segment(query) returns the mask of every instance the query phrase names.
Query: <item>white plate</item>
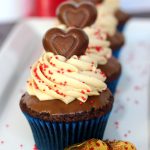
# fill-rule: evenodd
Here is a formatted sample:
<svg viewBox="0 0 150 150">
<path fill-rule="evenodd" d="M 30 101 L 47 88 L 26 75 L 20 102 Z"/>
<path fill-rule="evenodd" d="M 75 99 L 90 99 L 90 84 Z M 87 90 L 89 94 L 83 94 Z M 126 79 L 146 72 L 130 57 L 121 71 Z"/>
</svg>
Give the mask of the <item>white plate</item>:
<svg viewBox="0 0 150 150">
<path fill-rule="evenodd" d="M 126 46 L 123 48 L 120 60 L 123 66 L 123 71 L 122 75 L 117 91 L 115 98 L 115 102 L 114 106 L 105 134 L 105 139 L 117 139 L 128 140 L 136 144 L 138 150 L 149 150 L 149 114 L 149 101 L 148 103 L 149 95 L 149 89 L 150 65 L 150 27 L 150 20 L 131 20 L 128 25 L 126 29 L 125 33 L 127 40 Z M 27 122 L 24 117 L 19 108 L 19 101 L 22 94 L 24 93 L 25 89 L 26 80 L 30 74 L 29 69 L 30 65 L 39 57 L 42 52 L 42 41 L 41 43 L 42 36 L 47 29 L 53 25 L 53 21 L 47 20 L 34 19 L 25 21 L 16 26 L 4 45 L 3 46 L 0 52 L 0 84 L 1 82 L 0 91 L 0 150 L 32 150 L 34 146 L 34 143 L 30 129 Z"/>
</svg>

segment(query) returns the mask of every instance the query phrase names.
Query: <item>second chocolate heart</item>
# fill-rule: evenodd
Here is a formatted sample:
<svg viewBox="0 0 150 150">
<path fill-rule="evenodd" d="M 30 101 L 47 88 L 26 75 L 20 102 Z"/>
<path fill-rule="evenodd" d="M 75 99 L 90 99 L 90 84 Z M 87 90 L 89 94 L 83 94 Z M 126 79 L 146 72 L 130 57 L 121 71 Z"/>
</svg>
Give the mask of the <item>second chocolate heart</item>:
<svg viewBox="0 0 150 150">
<path fill-rule="evenodd" d="M 57 11 L 57 16 L 61 23 L 65 24 L 70 27 L 73 26 L 80 28 L 84 28 L 84 27 L 92 25 L 96 19 L 97 15 L 97 11 L 95 6 L 94 5 L 94 4 L 87 2 L 80 3 L 72 2 L 66 2 L 62 3 L 58 8 Z"/>
<path fill-rule="evenodd" d="M 62 30 L 57 28 L 53 28 L 53 29 L 48 30 L 45 35 L 43 39 L 43 45 L 46 51 L 48 51 L 52 52 L 57 55 L 61 55 L 67 57 L 65 58 L 69 58 L 74 55 L 75 55 L 79 56 L 84 54 L 88 46 L 88 42 L 89 42 L 88 36 L 85 33 L 85 32 L 80 29 L 74 28 L 69 29 L 67 32 L 66 32 Z"/>
</svg>

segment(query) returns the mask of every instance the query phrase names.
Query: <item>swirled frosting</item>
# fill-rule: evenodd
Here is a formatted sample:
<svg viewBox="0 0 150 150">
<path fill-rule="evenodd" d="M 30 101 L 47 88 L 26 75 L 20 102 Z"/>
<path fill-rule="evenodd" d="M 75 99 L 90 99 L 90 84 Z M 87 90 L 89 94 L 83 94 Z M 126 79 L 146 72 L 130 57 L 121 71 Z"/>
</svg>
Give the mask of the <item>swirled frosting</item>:
<svg viewBox="0 0 150 150">
<path fill-rule="evenodd" d="M 113 35 L 116 31 L 116 27 L 117 29 L 118 22 L 116 18 L 112 12 L 109 7 L 106 6 L 108 5 L 100 4 L 102 5 L 98 5 L 97 8 L 98 12 L 97 19 L 93 25 L 94 28 L 99 28 L 110 35 Z"/>
<path fill-rule="evenodd" d="M 112 13 L 116 13 L 114 12 L 119 9 L 120 5 L 120 1 L 118 0 L 106 0 L 103 2 L 105 6 L 107 6 Z"/>
<path fill-rule="evenodd" d="M 89 45 L 87 51 L 86 50 L 86 55 L 89 56 L 90 59 L 93 59 L 94 62 L 95 60 L 97 64 L 102 64 L 102 65 L 107 63 L 107 61 L 112 55 L 112 51 L 109 47 L 111 42 L 107 41 L 107 35 L 103 32 L 101 32 L 101 30 L 90 27 L 88 27 L 84 29 L 84 30 L 89 37 L 90 37 L 89 41 Z"/>
<path fill-rule="evenodd" d="M 49 52 L 45 52 L 40 58 L 31 68 L 31 78 L 28 80 L 27 85 L 27 92 L 31 95 L 38 97 L 40 101 L 47 100 L 52 100 L 57 99 L 61 100 L 65 103 L 67 104 L 71 102 L 76 99 L 77 99 L 82 102 L 86 102 L 88 96 L 92 96 L 101 94 L 98 92 L 101 92 L 107 88 L 107 86 L 104 82 L 106 78 L 103 74 L 98 68 L 97 70 L 97 64 L 91 60 L 89 60 L 89 57 L 85 55 L 78 58 L 77 56 L 73 56 L 69 59 L 68 60 L 64 57 L 59 55 L 54 55 L 53 53 Z"/>
</svg>

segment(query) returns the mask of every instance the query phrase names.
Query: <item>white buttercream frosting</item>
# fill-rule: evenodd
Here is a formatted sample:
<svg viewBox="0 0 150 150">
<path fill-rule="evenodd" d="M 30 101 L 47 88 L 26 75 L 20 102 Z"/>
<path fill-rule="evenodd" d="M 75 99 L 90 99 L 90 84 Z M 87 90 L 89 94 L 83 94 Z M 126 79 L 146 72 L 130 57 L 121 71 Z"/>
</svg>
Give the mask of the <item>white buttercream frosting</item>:
<svg viewBox="0 0 150 150">
<path fill-rule="evenodd" d="M 106 33 L 102 32 L 101 30 L 90 27 L 85 28 L 84 30 L 89 37 L 90 37 L 89 40 L 89 44 L 88 48 L 86 52 L 86 55 L 90 57 L 94 61 L 100 65 L 102 64 L 102 65 L 106 64 L 108 60 L 112 55 L 112 51 L 109 46 L 110 46 L 110 42 L 108 40 L 107 42 L 107 37 Z"/>
<path fill-rule="evenodd" d="M 97 5 L 97 7 L 98 13 L 97 18 L 94 24 L 93 25 L 94 28 L 99 28 L 110 35 L 113 35 L 116 31 L 118 23 L 118 21 L 111 9 L 106 5 L 104 4 L 99 4 L 101 5 Z"/>
<path fill-rule="evenodd" d="M 109 7 L 110 11 L 114 12 L 113 13 L 119 9 L 120 7 L 120 0 L 106 0 L 102 3 L 106 6 Z"/>
<path fill-rule="evenodd" d="M 79 58 L 77 56 L 73 56 L 69 59 L 68 60 L 64 57 L 59 55 L 54 55 L 53 53 L 49 52 L 45 52 L 36 63 L 32 66 L 31 71 L 31 76 L 27 83 L 27 92 L 31 95 L 38 97 L 40 101 L 47 100 L 53 100 L 57 99 L 61 100 L 65 103 L 67 104 L 71 102 L 76 99 L 77 99 L 82 102 L 86 102 L 88 96 L 99 95 L 100 93 L 98 92 L 101 92 L 107 88 L 107 85 L 103 82 L 107 79 L 99 69 L 97 69 L 97 63 L 92 60 L 88 56 L 84 55 Z"/>
</svg>

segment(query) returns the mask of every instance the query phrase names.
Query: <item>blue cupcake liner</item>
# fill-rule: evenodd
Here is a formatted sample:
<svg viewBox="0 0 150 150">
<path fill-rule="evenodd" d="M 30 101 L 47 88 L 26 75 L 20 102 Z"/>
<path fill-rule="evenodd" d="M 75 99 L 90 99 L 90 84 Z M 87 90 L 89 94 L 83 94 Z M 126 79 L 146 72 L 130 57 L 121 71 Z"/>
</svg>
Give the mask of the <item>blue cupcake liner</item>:
<svg viewBox="0 0 150 150">
<path fill-rule="evenodd" d="M 103 137 L 104 131 L 106 127 L 107 122 L 109 117 L 110 112 L 98 118 L 88 120 L 84 121 L 72 122 L 64 123 L 66 122 L 50 122 L 44 121 L 40 119 L 35 118 L 25 113 L 24 114 L 30 125 L 34 138 L 36 144 L 39 150 L 62 150 L 66 147 L 73 144 L 77 143 L 82 142 L 89 139 L 94 138 L 102 139 Z"/>
<path fill-rule="evenodd" d="M 115 94 L 119 80 L 119 79 L 112 81 L 108 83 L 107 84 L 108 89 L 109 88 L 113 95 Z"/>
<path fill-rule="evenodd" d="M 118 25 L 117 30 L 122 33 L 124 30 L 125 25 Z"/>
<path fill-rule="evenodd" d="M 112 55 L 117 59 L 118 59 L 121 51 L 121 49 L 116 49 L 118 50 L 113 50 Z"/>
</svg>

